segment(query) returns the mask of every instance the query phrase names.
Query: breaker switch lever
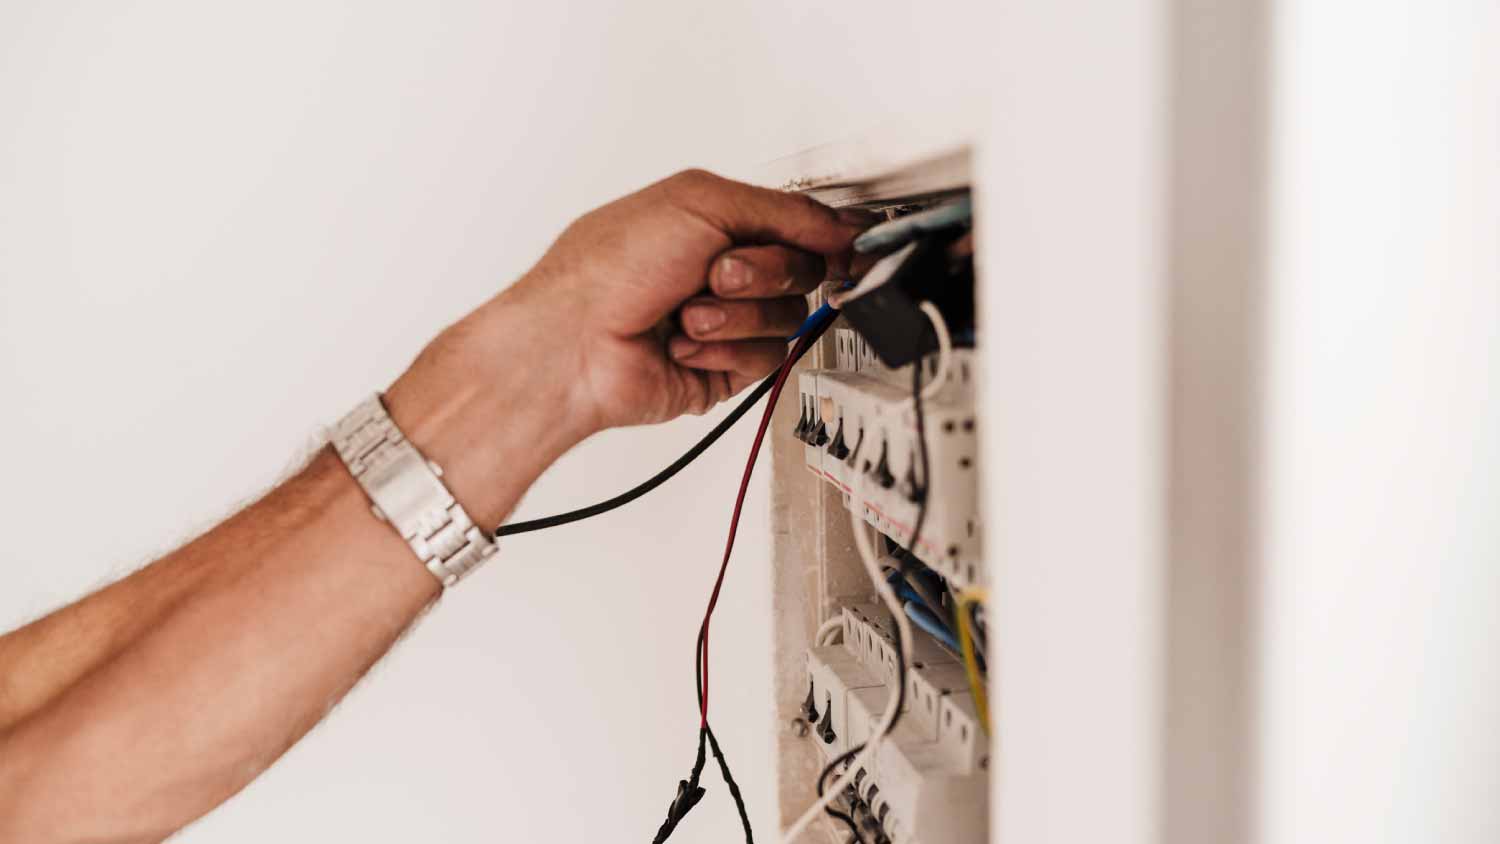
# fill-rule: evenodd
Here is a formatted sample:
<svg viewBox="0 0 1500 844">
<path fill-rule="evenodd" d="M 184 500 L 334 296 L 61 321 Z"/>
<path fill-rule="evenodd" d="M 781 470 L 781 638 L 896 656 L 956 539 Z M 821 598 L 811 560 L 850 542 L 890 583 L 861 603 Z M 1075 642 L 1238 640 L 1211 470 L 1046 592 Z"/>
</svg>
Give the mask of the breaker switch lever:
<svg viewBox="0 0 1500 844">
<path fill-rule="evenodd" d="M 919 504 L 924 496 L 925 490 L 917 480 L 915 467 L 916 461 L 913 455 L 913 459 L 909 460 L 907 470 L 902 480 L 900 492 L 907 500 Z"/>
<path fill-rule="evenodd" d="M 895 478 L 890 471 L 887 456 L 887 445 L 883 441 L 877 462 L 869 472 L 875 482 L 883 488 L 890 489 L 895 483 Z"/>
<path fill-rule="evenodd" d="M 818 732 L 825 744 L 832 744 L 835 740 L 837 736 L 833 729 L 832 720 L 832 714 L 831 697 L 830 695 L 825 709 L 823 718 L 818 725 Z"/>
<path fill-rule="evenodd" d="M 808 442 L 814 446 L 821 447 L 829 443 L 830 439 L 823 421 L 819 418 L 816 424 L 811 430 L 809 434 Z"/>
<path fill-rule="evenodd" d="M 840 417 L 835 434 L 827 450 L 829 454 L 838 460 L 844 460 L 850 454 L 850 450 L 845 441 L 843 432 L 844 426 L 842 417 Z"/>
<path fill-rule="evenodd" d="M 801 413 L 793 432 L 795 438 L 801 441 L 807 442 L 807 434 L 811 424 L 808 412 L 808 403 L 806 395 L 801 395 L 799 399 Z"/>
<path fill-rule="evenodd" d="M 846 463 L 851 469 L 855 467 L 863 441 L 863 429 L 862 427 L 856 436 L 855 443 L 852 450 L 848 456 Z"/>
<path fill-rule="evenodd" d="M 818 723 L 818 713 L 815 702 L 814 685 L 810 679 L 808 694 L 802 705 L 802 717 L 810 724 Z"/>
</svg>

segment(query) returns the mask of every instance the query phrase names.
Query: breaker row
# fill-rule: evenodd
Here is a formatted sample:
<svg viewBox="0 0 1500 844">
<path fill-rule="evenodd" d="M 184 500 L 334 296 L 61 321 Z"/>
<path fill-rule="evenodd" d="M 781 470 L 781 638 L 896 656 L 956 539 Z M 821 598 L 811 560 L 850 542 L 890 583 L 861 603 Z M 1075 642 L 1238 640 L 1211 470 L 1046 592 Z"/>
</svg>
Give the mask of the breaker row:
<svg viewBox="0 0 1500 844">
<path fill-rule="evenodd" d="M 919 455 L 910 366 L 895 370 L 884 369 L 866 350 L 855 332 L 840 329 L 835 338 L 837 369 L 812 370 L 799 375 L 800 415 L 794 434 L 803 442 L 806 468 L 842 492 L 847 507 L 858 508 L 865 521 L 908 548 L 922 496 L 927 496 L 927 512 L 914 553 L 959 588 L 984 582 L 978 509 L 978 450 L 971 375 L 972 351 L 954 349 L 945 385 L 937 394 L 923 403 L 930 477 L 924 476 Z M 936 365 L 932 356 L 919 363 L 930 376 Z"/>
<path fill-rule="evenodd" d="M 919 635 L 914 643 L 903 714 L 895 729 L 880 745 L 872 761 L 855 776 L 855 801 L 863 820 L 877 829 L 876 839 L 899 844 L 987 840 L 988 741 L 979 724 L 962 668 L 952 656 L 929 638 Z M 893 636 L 877 604 L 844 606 L 842 644 L 810 648 L 807 654 L 808 692 L 803 714 L 813 726 L 810 735 L 827 761 L 870 738 L 896 691 L 896 655 Z"/>
</svg>

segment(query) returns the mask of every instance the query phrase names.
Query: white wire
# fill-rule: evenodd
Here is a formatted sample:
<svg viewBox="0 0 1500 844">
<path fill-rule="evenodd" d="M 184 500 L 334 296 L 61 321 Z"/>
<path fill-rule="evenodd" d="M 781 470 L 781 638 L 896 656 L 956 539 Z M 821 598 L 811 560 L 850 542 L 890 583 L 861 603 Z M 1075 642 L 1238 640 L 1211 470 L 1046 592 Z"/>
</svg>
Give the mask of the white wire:
<svg viewBox="0 0 1500 844">
<path fill-rule="evenodd" d="M 951 364 L 952 350 L 951 336 L 946 321 L 937 307 L 931 301 L 923 301 L 919 307 L 932 323 L 939 346 L 939 353 L 937 369 L 930 381 L 923 387 L 922 396 L 923 401 L 932 400 L 946 384 Z M 923 363 L 919 358 L 913 365 L 919 366 Z"/>
<path fill-rule="evenodd" d="M 857 484 L 849 504 L 856 547 L 867 572 L 886 606 L 894 617 L 899 633 L 900 651 L 897 658 L 909 667 L 912 636 L 910 625 L 892 587 L 883 576 L 861 512 L 861 484 Z M 899 688 L 891 695 L 888 707 L 879 725 L 865 743 L 865 747 L 848 765 L 845 771 L 817 801 L 810 807 L 789 827 L 782 840 L 784 844 L 792 844 L 808 827 L 843 791 L 854 779 L 858 771 L 865 767 L 898 715 L 901 694 Z"/>
<path fill-rule="evenodd" d="M 842 614 L 834 616 L 822 624 L 815 633 L 814 640 L 815 645 L 821 646 L 825 644 L 825 638 L 829 637 L 833 632 L 842 630 L 843 622 Z"/>
</svg>

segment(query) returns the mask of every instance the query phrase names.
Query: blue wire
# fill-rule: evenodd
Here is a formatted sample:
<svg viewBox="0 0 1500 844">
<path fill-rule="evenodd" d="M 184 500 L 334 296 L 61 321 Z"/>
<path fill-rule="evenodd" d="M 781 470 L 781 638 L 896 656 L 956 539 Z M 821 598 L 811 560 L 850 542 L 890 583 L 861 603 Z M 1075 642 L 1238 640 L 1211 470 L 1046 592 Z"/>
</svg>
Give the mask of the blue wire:
<svg viewBox="0 0 1500 844">
<path fill-rule="evenodd" d="M 954 651 L 959 650 L 959 645 L 955 637 L 940 623 L 935 615 L 923 605 L 912 601 L 907 601 L 903 606 L 906 615 L 919 627 Z"/>
<path fill-rule="evenodd" d="M 794 342 L 809 330 L 819 323 L 825 317 L 831 320 L 837 317 L 838 309 L 832 306 L 829 302 L 825 301 L 821 306 L 811 313 L 793 335 L 788 338 L 788 342 Z M 839 284 L 841 290 L 847 290 L 853 288 L 856 283 L 852 280 L 845 280 Z"/>
<path fill-rule="evenodd" d="M 821 322 L 825 317 L 830 319 L 837 315 L 838 311 L 826 302 L 808 316 L 796 332 L 788 338 L 788 342 L 795 341 L 808 331 Z"/>
<path fill-rule="evenodd" d="M 888 574 L 886 579 L 898 596 L 904 602 L 913 602 L 923 607 L 927 606 L 919 595 L 907 582 L 899 571 L 894 570 Z"/>
</svg>

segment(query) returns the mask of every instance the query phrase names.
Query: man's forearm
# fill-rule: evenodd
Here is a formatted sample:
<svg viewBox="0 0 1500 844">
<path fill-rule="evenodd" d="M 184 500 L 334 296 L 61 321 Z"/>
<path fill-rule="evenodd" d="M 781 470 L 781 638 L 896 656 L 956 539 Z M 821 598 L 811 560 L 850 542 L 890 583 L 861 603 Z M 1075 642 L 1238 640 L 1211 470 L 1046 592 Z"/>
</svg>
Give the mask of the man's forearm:
<svg viewBox="0 0 1500 844">
<path fill-rule="evenodd" d="M 0 736 L 0 841 L 158 840 L 210 809 L 248 783 L 318 721 L 438 595 L 441 587 L 397 534 L 372 516 L 369 501 L 336 455 L 326 448 L 304 470 L 256 503 L 177 552 L 78 604 L 0 640 L 0 675 L 19 675 L 9 699 L 10 723 Z M 424 355 L 386 395 L 391 415 L 424 454 L 447 465 L 446 481 L 482 524 L 491 526 L 508 512 L 536 474 L 575 438 L 562 419 L 564 395 L 523 369 L 478 379 L 444 358 L 449 349 Z M 523 342 L 526 327 L 516 326 L 506 342 Z"/>
<path fill-rule="evenodd" d="M 212 532 L 162 562 L 167 569 L 204 568 L 190 592 L 160 613 L 138 637 L 0 740 L 0 826 L 7 841 L 159 840 L 238 790 L 310 728 L 436 595 L 439 587 L 391 531 L 371 530 L 368 506 L 336 457 L 325 452 L 298 476 Z M 244 540 L 247 551 L 225 547 Z"/>
<path fill-rule="evenodd" d="M 191 592 L 205 568 L 206 555 L 170 555 L 87 597 L 0 638 L 0 736 L 29 715 L 37 711 L 84 676 L 133 642 L 184 595 Z"/>
</svg>

